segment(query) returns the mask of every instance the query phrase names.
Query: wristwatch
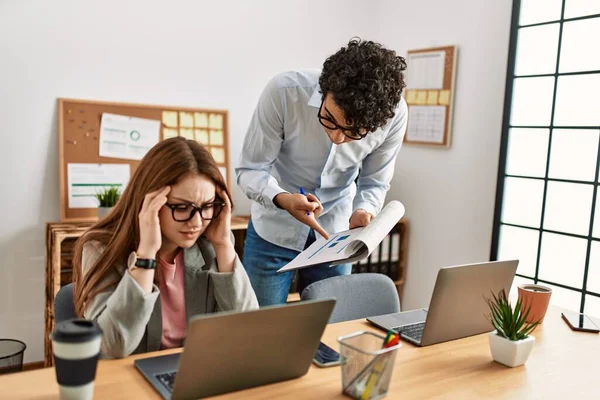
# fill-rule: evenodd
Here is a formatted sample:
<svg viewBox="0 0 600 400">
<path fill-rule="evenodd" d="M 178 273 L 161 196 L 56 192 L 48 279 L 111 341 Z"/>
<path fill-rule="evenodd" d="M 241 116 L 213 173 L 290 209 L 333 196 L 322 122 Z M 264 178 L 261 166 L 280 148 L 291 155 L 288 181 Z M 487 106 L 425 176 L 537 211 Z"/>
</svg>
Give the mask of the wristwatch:
<svg viewBox="0 0 600 400">
<path fill-rule="evenodd" d="M 136 253 L 132 252 L 130 255 L 128 262 L 129 270 L 132 270 L 136 268 L 149 269 L 155 269 L 157 263 L 155 259 L 139 258 L 138 258 Z"/>
</svg>

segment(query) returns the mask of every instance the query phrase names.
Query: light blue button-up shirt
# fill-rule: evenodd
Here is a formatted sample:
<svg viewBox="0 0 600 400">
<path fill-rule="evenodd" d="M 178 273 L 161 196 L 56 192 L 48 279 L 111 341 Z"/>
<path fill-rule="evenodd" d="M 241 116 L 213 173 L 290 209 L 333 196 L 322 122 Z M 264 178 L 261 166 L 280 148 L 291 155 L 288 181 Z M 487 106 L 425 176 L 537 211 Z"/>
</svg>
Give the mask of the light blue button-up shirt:
<svg viewBox="0 0 600 400">
<path fill-rule="evenodd" d="M 239 166 L 236 170 L 238 185 L 253 202 L 251 209 L 252 222 L 258 234 L 264 239 L 279 246 L 300 251 L 304 249 L 310 228 L 273 203 L 274 196 L 283 192 L 298 193 L 300 187 L 317 196 L 325 209 L 317 220 L 329 234 L 349 229 L 350 216 L 356 209 L 363 209 L 375 216 L 381 209 L 394 172 L 395 161 L 403 140 L 407 123 L 407 106 L 402 98 L 394 115 L 382 129 L 369 133 L 364 139 L 336 145 L 332 143 L 317 118 L 322 96 L 318 84 L 320 70 L 301 70 L 278 74 L 268 83 L 259 100 L 245 138 Z"/>
</svg>

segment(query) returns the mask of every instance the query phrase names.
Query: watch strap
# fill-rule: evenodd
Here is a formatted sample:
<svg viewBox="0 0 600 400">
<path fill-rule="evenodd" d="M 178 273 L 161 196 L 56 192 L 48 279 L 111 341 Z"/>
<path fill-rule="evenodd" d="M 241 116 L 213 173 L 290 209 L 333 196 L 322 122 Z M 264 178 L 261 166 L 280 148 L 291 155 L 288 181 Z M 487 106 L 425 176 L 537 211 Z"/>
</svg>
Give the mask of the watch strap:
<svg viewBox="0 0 600 400">
<path fill-rule="evenodd" d="M 137 258 L 135 263 L 134 265 L 139 268 L 148 269 L 155 269 L 157 264 L 156 260 L 153 259 Z"/>
</svg>

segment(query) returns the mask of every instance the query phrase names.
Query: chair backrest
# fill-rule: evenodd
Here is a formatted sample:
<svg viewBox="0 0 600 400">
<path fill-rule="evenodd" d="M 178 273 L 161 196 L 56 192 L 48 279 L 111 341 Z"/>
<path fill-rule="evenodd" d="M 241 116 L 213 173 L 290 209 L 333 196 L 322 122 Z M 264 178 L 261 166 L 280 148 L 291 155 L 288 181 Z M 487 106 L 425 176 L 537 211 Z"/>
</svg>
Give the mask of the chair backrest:
<svg viewBox="0 0 600 400">
<path fill-rule="evenodd" d="M 77 318 L 77 314 L 75 310 L 73 291 L 73 285 L 74 284 L 70 283 L 60 288 L 60 289 L 56 295 L 54 301 L 54 314 L 55 322 L 59 322 L 71 319 Z"/>
<path fill-rule="evenodd" d="M 305 288 L 301 294 L 301 300 L 307 300 L 333 298 L 337 299 L 335 307 L 330 318 L 329 323 L 339 322 L 370 317 L 380 315 L 400 312 L 400 304 L 397 290 L 392 280 L 385 275 L 374 273 L 362 273 L 332 277 L 315 282 Z"/>
</svg>

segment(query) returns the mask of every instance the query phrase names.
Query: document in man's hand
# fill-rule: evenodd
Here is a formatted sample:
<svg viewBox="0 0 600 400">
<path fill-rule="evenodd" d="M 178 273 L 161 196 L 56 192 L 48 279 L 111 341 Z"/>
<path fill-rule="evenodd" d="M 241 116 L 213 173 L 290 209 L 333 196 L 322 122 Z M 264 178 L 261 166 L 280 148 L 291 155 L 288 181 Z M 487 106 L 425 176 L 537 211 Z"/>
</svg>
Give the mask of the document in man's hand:
<svg viewBox="0 0 600 400">
<path fill-rule="evenodd" d="M 289 263 L 276 272 L 282 272 L 304 268 L 324 263 L 329 263 L 333 265 L 355 262 L 367 258 L 404 215 L 405 209 L 402 203 L 398 201 L 390 201 L 371 222 L 368 226 L 354 229 L 330 235 L 329 239 L 320 238 Z"/>
</svg>

